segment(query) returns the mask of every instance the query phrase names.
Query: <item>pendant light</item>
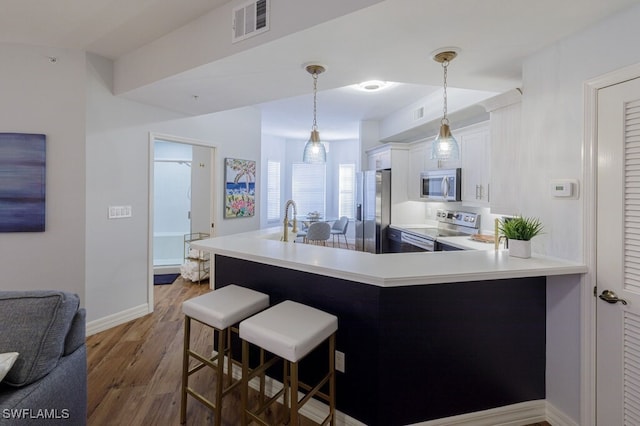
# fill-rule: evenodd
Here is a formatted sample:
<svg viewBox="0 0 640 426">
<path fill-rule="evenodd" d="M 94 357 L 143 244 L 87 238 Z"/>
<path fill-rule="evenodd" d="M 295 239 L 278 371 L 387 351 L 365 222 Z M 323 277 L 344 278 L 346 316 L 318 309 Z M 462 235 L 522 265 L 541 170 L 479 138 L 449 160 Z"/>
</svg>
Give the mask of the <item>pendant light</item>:
<svg viewBox="0 0 640 426">
<path fill-rule="evenodd" d="M 303 162 L 313 164 L 322 164 L 326 163 L 326 150 L 324 144 L 321 142 L 316 120 L 317 110 L 317 79 L 319 74 L 325 71 L 324 67 L 320 65 L 308 65 L 305 70 L 313 76 L 313 123 L 309 140 L 308 141 L 305 146 L 303 156 Z"/>
<path fill-rule="evenodd" d="M 444 77 L 443 92 L 443 96 L 444 104 L 440 130 L 438 135 L 432 144 L 431 159 L 444 160 L 459 159 L 459 146 L 452 134 L 449 125 L 449 121 L 447 117 L 447 69 L 450 62 L 457 56 L 457 51 L 446 49 L 433 55 L 434 60 L 442 64 Z"/>
</svg>

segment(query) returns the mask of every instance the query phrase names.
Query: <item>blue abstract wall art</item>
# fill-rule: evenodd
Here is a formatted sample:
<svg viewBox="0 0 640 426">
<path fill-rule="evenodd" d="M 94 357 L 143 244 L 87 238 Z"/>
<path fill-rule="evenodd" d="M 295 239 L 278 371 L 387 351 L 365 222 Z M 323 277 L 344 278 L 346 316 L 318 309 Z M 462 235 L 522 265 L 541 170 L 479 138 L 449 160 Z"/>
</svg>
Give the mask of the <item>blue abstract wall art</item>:
<svg viewBox="0 0 640 426">
<path fill-rule="evenodd" d="M 42 134 L 0 133 L 0 232 L 43 232 L 45 228 L 45 209 L 46 157 L 46 136 Z"/>
</svg>

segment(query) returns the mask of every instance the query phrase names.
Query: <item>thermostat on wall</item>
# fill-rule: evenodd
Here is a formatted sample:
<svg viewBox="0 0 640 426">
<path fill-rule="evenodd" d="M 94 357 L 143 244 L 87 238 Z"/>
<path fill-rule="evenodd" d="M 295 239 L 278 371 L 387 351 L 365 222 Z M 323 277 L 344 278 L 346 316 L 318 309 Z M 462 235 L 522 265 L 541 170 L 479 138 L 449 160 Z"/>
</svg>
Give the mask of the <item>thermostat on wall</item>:
<svg viewBox="0 0 640 426">
<path fill-rule="evenodd" d="M 578 186 L 578 181 L 569 179 L 564 179 L 560 180 L 551 180 L 551 193 L 553 197 L 558 198 L 577 198 Z"/>
</svg>

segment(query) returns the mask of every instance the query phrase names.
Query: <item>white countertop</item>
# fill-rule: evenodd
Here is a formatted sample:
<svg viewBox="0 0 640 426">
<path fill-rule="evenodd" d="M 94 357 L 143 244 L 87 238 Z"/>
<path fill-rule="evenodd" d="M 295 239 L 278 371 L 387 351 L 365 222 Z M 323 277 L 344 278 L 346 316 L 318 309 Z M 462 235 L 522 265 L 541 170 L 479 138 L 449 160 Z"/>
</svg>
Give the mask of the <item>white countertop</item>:
<svg viewBox="0 0 640 426">
<path fill-rule="evenodd" d="M 495 244 L 477 241 L 472 240 L 470 236 L 457 236 L 455 237 L 437 237 L 437 241 L 465 250 L 495 250 Z"/>
<path fill-rule="evenodd" d="M 255 231 L 197 241 L 192 243 L 193 248 L 231 257 L 312 273 L 385 287 L 453 282 L 476 281 L 511 278 L 576 274 L 586 273 L 587 269 L 585 264 L 535 255 L 528 259 L 509 257 L 507 250 L 469 250 L 463 251 L 384 254 L 372 254 L 358 251 L 311 245 L 300 243 L 284 243 L 279 240 L 283 228 L 268 228 Z M 446 240 L 452 240 L 469 237 L 450 237 Z M 474 243 L 492 246 L 485 243 Z"/>
</svg>

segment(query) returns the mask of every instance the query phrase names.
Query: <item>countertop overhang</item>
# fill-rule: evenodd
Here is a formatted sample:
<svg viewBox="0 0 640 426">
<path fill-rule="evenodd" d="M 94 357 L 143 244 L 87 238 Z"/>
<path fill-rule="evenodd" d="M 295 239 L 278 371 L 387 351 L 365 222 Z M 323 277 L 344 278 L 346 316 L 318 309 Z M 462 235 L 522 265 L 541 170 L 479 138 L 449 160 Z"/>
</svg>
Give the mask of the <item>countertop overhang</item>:
<svg viewBox="0 0 640 426">
<path fill-rule="evenodd" d="M 286 243 L 279 241 L 278 235 L 282 233 L 282 228 L 268 228 L 260 230 L 202 240 L 191 243 L 193 248 L 221 255 L 327 276 L 386 287 L 477 281 L 526 277 L 582 274 L 587 272 L 586 264 L 534 254 L 530 259 L 510 257 L 507 250 L 473 250 L 446 252 L 375 254 L 343 249 L 290 242 Z"/>
</svg>

